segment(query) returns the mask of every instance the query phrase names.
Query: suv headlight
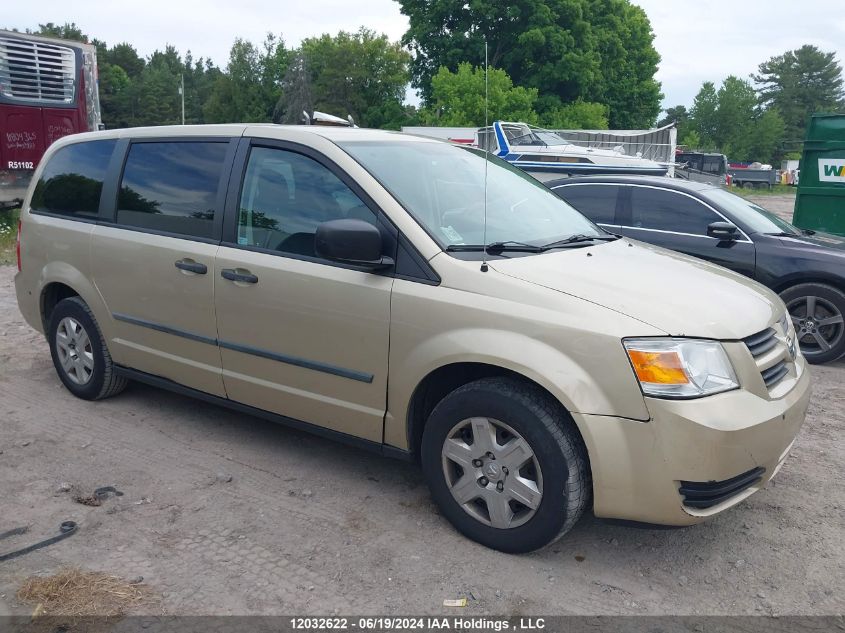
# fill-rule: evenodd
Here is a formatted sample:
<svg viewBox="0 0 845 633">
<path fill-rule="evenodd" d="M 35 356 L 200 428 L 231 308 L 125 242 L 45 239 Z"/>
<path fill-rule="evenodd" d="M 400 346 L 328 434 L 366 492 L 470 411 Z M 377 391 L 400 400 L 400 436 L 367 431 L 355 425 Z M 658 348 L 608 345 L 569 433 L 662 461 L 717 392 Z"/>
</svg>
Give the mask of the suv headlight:
<svg viewBox="0 0 845 633">
<path fill-rule="evenodd" d="M 739 386 L 735 373 L 721 343 L 713 341 L 690 339 L 624 339 L 623 343 L 641 387 L 645 395 L 667 398 L 696 398 L 735 389 Z"/>
</svg>

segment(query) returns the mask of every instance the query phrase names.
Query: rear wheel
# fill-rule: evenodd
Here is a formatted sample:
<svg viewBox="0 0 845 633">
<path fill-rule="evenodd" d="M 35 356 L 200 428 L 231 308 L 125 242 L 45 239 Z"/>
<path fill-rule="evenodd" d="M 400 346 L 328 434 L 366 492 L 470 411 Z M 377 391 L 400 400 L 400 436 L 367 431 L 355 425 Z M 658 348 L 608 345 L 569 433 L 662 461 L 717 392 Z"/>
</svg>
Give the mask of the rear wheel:
<svg viewBox="0 0 845 633">
<path fill-rule="evenodd" d="M 572 420 L 558 403 L 536 386 L 505 378 L 486 378 L 467 384 L 448 395 L 435 407 L 424 429 L 421 454 L 423 469 L 434 499 L 443 513 L 458 530 L 475 541 L 502 551 L 517 553 L 532 551 L 557 540 L 574 525 L 588 504 L 590 490 L 589 471 L 583 442 Z"/>
<path fill-rule="evenodd" d="M 57 303 L 51 314 L 47 332 L 51 353 L 55 368 L 62 382 L 69 391 L 78 397 L 89 400 L 96 400 L 115 395 L 125 388 L 127 381 L 116 374 L 112 360 L 94 316 L 85 302 L 80 297 L 70 297 Z"/>
<path fill-rule="evenodd" d="M 801 350 L 809 363 L 823 363 L 835 360 L 845 353 L 845 294 L 831 286 L 819 283 L 806 283 L 794 286 L 781 293 L 795 328 Z"/>
</svg>

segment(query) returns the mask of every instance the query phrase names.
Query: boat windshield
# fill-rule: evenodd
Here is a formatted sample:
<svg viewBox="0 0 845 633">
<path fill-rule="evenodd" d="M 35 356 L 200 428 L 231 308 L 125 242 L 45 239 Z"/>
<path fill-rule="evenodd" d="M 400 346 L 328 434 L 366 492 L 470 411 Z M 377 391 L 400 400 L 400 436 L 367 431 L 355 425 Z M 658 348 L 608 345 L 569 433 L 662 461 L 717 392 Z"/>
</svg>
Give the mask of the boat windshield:
<svg viewBox="0 0 845 633">
<path fill-rule="evenodd" d="M 565 145 L 570 143 L 558 134 L 554 132 L 548 131 L 537 131 L 536 136 L 542 140 L 546 144 L 550 146 L 557 145 Z"/>
<path fill-rule="evenodd" d="M 512 145 L 521 146 L 548 146 L 565 145 L 569 143 L 557 133 L 547 130 L 532 128 L 526 124 L 520 124 L 518 125 L 503 125 L 502 128 L 508 140 Z"/>
</svg>

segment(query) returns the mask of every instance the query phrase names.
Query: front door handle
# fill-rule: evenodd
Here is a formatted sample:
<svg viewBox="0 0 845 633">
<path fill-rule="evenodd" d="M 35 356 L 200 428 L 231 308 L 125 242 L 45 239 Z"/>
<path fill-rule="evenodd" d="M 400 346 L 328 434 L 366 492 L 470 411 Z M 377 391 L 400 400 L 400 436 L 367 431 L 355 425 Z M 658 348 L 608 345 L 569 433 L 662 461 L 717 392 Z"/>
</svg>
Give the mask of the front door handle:
<svg viewBox="0 0 845 633">
<path fill-rule="evenodd" d="M 235 269 L 221 269 L 221 276 L 230 281 L 254 284 L 258 282 L 258 277 L 248 271 L 240 272 Z"/>
<path fill-rule="evenodd" d="M 207 267 L 206 265 L 187 258 L 175 262 L 175 267 L 182 270 L 198 274 L 207 274 Z"/>
</svg>

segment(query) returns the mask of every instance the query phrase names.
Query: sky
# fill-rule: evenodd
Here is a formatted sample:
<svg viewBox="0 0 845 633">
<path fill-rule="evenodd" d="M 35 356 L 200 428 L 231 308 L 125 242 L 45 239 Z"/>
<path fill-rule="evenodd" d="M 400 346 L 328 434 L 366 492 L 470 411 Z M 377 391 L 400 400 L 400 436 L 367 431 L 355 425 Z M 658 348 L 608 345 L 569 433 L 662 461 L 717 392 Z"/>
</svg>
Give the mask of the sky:
<svg viewBox="0 0 845 633">
<path fill-rule="evenodd" d="M 353 31 L 363 24 L 398 41 L 408 26 L 395 0 L 223 0 L 184 1 L 150 0 L 129 3 L 116 0 L 88 0 L 76 3 L 56 0 L 39 0 L 35 2 L 6 2 L 0 20 L 0 28 L 36 28 L 40 22 L 76 22 L 85 33 L 111 44 L 128 41 L 144 56 L 169 43 L 183 53 L 189 49 L 195 58 L 208 57 L 223 67 L 235 36 L 259 43 L 269 31 L 282 35 L 289 46 L 295 46 L 305 37 L 344 30 Z M 731 73 L 745 79 L 766 59 L 807 43 L 835 52 L 840 63 L 845 64 L 845 12 L 838 3 L 825 0 L 768 0 L 762 3 L 732 0 L 632 0 L 648 13 L 655 35 L 655 45 L 662 58 L 657 75 L 665 95 L 663 106 L 690 105 L 702 82 L 709 80 L 718 84 Z"/>
</svg>

